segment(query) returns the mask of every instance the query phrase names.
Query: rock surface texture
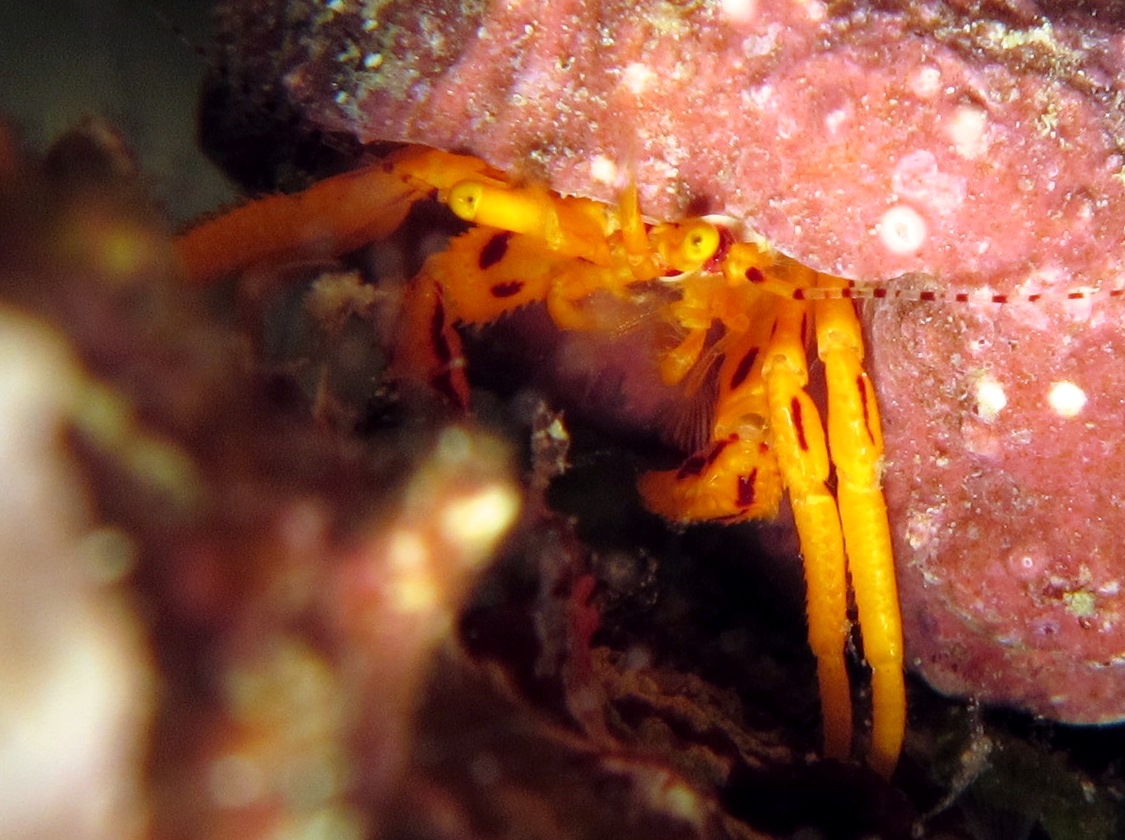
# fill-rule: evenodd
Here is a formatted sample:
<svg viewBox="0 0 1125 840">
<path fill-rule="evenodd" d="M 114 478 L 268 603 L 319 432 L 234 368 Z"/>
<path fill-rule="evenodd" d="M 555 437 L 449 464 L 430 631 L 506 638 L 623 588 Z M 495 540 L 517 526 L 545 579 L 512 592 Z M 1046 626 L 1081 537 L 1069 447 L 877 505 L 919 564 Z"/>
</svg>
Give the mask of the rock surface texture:
<svg viewBox="0 0 1125 840">
<path fill-rule="evenodd" d="M 888 494 L 895 531 L 909 658 L 936 687 L 1075 723 L 1125 719 L 1125 558 L 1116 538 L 1125 532 L 1119 433 L 1125 423 L 1122 303 L 1108 291 L 1125 285 L 1125 163 L 1121 101 L 1125 83 L 1125 11 L 1112 2 L 817 2 L 813 0 L 557 0 L 551 3 L 415 0 L 321 4 L 258 0 L 227 3 L 222 12 L 225 73 L 261 101 L 283 102 L 309 125 L 360 139 L 418 142 L 477 154 L 500 168 L 544 180 L 558 190 L 612 200 L 631 178 L 638 183 L 645 212 L 660 219 L 713 211 L 743 218 L 778 247 L 812 267 L 861 281 L 963 291 L 968 300 L 873 302 L 866 307 L 875 379 L 885 410 Z"/>
</svg>

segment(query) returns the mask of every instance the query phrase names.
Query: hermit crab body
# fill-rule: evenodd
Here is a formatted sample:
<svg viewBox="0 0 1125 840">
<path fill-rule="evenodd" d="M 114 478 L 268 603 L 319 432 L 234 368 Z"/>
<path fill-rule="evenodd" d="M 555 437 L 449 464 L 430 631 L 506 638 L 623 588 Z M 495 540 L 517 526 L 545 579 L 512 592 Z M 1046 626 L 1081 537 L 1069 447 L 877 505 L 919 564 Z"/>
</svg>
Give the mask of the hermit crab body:
<svg viewBox="0 0 1125 840">
<path fill-rule="evenodd" d="M 810 645 L 816 655 L 825 726 L 825 754 L 846 757 L 852 743 L 852 713 L 846 664 L 848 576 L 852 580 L 867 659 L 872 666 L 873 718 L 870 764 L 885 776 L 893 771 L 901 746 L 905 721 L 902 639 L 889 527 L 881 486 L 882 434 L 874 390 L 864 369 L 862 335 L 846 281 L 802 267 L 759 240 L 738 241 L 729 227 L 697 217 L 657 225 L 642 218 L 634 189 L 626 189 L 616 206 L 515 184 L 476 158 L 410 146 L 364 168 L 323 181 L 300 195 L 264 198 L 196 227 L 179 239 L 179 252 L 190 277 L 206 281 L 310 251 L 339 253 L 395 231 L 414 202 L 434 194 L 473 226 L 428 260 L 408 289 L 394 355 L 399 375 L 427 385 L 463 409 L 470 400 L 456 324 L 484 324 L 530 302 L 543 302 L 561 330 L 604 329 L 588 305 L 595 295 L 610 295 L 626 303 L 655 283 L 673 291 L 661 314 L 679 338 L 654 360 L 669 385 L 706 380 L 712 396 L 701 446 L 676 469 L 642 474 L 638 487 L 647 506 L 672 521 L 737 521 L 776 517 L 783 489 L 790 497 L 805 562 Z M 824 367 L 827 386 L 827 431 L 806 388 L 810 376 L 805 351 L 811 334 Z M 835 491 L 828 485 L 834 467 Z"/>
<path fill-rule="evenodd" d="M 309 0 L 240 0 L 221 4 L 222 74 L 228 112 L 253 125 L 261 113 L 295 117 L 298 124 L 361 144 L 392 141 L 470 152 L 515 178 L 617 205 L 625 180 L 635 182 L 641 208 L 655 220 L 718 213 L 742 219 L 779 250 L 820 273 L 878 285 L 892 296 L 903 284 L 926 290 L 911 302 L 881 301 L 861 309 L 869 342 L 866 364 L 877 384 L 886 440 L 885 481 L 908 666 L 939 690 L 1071 723 L 1125 721 L 1125 591 L 1122 426 L 1125 422 L 1125 313 L 1120 291 L 1125 285 L 1125 158 L 1120 103 L 1125 92 L 1121 13 L 1116 2 L 820 2 L 816 0 L 565 0 L 540 3 L 443 0 L 314 3 Z M 665 378 L 696 358 L 689 343 L 665 356 Z M 683 302 L 698 294 L 714 312 L 721 306 L 706 285 L 681 283 Z M 1082 394 L 1060 414 L 1054 394 Z M 666 317 L 690 334 L 688 312 Z"/>
</svg>

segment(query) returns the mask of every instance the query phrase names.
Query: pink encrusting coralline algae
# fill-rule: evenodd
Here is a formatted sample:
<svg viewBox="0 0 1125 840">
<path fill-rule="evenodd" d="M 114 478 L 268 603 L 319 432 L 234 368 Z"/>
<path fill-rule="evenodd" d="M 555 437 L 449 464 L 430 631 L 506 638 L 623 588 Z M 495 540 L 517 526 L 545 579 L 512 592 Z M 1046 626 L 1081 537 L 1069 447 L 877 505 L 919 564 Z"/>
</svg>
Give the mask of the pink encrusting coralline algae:
<svg viewBox="0 0 1125 840">
<path fill-rule="evenodd" d="M 1108 290 L 1125 286 L 1125 123 L 1119 113 L 1125 81 L 1125 14 L 1112 2 L 818 2 L 814 0 L 559 0 L 548 2 L 401 0 L 320 3 L 257 0 L 224 5 L 225 70 L 265 96 L 282 98 L 311 125 L 360 139 L 415 142 L 476 154 L 501 169 L 548 183 L 558 191 L 614 200 L 627 183 L 637 183 L 644 212 L 657 219 L 711 211 L 741 218 L 782 250 L 814 268 L 861 281 L 960 290 L 968 300 L 872 301 L 867 307 L 873 373 L 885 411 L 888 495 L 894 526 L 909 662 L 939 688 L 1077 723 L 1125 718 L 1125 562 L 1120 431 L 1125 425 L 1122 305 Z"/>
</svg>

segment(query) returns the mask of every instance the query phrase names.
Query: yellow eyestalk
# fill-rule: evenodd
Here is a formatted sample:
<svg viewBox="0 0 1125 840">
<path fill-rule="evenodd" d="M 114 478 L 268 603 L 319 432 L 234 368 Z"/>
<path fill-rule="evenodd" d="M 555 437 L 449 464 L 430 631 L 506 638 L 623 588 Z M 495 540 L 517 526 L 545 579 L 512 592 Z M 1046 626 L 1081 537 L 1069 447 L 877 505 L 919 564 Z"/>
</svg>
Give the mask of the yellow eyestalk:
<svg viewBox="0 0 1125 840">
<path fill-rule="evenodd" d="M 609 252 L 605 242 L 606 212 L 605 206 L 575 198 L 567 199 L 555 197 L 542 188 L 497 186 L 477 179 L 467 179 L 454 184 L 447 192 L 445 201 L 455 214 L 466 221 L 493 228 L 531 236 L 545 243 L 548 249 L 565 256 L 581 257 L 601 265 L 609 263 Z M 597 208 L 597 213 L 590 213 L 591 206 Z"/>
<path fill-rule="evenodd" d="M 543 236 L 550 223 L 551 206 L 529 191 L 493 186 L 477 180 L 463 180 L 449 189 L 447 204 L 456 215 L 466 221 L 519 233 Z"/>
</svg>

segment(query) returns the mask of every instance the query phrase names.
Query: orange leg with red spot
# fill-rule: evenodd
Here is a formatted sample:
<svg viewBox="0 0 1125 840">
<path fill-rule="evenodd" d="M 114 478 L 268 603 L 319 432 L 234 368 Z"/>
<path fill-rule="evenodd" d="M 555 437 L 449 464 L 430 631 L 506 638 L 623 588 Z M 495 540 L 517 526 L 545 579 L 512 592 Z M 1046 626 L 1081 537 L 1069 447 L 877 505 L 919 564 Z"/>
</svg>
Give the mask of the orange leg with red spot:
<svg viewBox="0 0 1125 840">
<path fill-rule="evenodd" d="M 718 519 L 734 521 L 775 515 L 781 485 L 789 494 L 804 557 L 810 644 L 817 659 L 825 732 L 825 754 L 838 758 L 849 754 L 852 736 L 850 691 L 845 662 L 847 635 L 847 574 L 851 572 L 867 658 L 873 669 L 873 727 L 870 764 L 885 777 L 892 773 L 900 752 L 905 724 L 902 636 L 889 526 L 881 488 L 882 438 L 874 392 L 862 366 L 862 333 L 851 301 L 819 290 L 844 288 L 844 281 L 821 275 L 752 245 L 734 247 L 726 260 L 726 283 L 701 279 L 687 281 L 673 318 L 690 330 L 687 337 L 665 362 L 673 376 L 690 367 L 700 352 L 696 339 L 715 319 L 724 325 L 716 413 L 709 446 L 676 470 L 647 474 L 639 485 L 649 508 L 675 520 Z M 825 363 L 828 394 L 827 439 L 816 407 L 807 393 L 806 327 L 813 322 L 820 359 Z M 828 484 L 832 464 L 836 466 L 837 488 L 834 496 Z"/>
</svg>

